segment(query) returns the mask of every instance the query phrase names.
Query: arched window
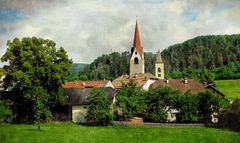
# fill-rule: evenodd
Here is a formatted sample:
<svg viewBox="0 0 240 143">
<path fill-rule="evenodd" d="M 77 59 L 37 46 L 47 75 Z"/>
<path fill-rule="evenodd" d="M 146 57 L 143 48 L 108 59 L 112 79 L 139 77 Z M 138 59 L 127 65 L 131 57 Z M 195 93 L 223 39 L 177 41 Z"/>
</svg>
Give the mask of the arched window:
<svg viewBox="0 0 240 143">
<path fill-rule="evenodd" d="M 134 60 L 134 64 L 138 64 L 139 62 L 137 57 L 135 57 Z"/>
<path fill-rule="evenodd" d="M 161 72 L 161 68 L 158 68 L 158 72 Z"/>
</svg>

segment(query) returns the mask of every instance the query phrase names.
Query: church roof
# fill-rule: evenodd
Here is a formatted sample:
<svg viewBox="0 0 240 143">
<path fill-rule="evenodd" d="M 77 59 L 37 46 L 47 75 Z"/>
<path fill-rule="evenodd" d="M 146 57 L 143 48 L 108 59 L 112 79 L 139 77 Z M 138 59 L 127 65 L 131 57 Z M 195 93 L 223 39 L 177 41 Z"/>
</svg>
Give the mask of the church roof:
<svg viewBox="0 0 240 143">
<path fill-rule="evenodd" d="M 130 80 L 134 80 L 137 84 L 137 87 L 143 87 L 148 80 L 151 79 L 156 80 L 157 78 L 153 75 L 149 73 L 141 73 L 137 74 L 123 75 L 119 77 L 114 80 L 113 81 L 112 83 L 114 87 L 118 89 L 119 88 L 121 88 L 123 83 L 126 84 L 130 82 Z"/>
<path fill-rule="evenodd" d="M 160 51 L 158 51 L 156 62 L 157 63 L 163 63 Z"/>
<path fill-rule="evenodd" d="M 101 87 L 105 87 L 106 85 L 109 81 L 107 80 L 101 80 L 97 81 L 77 81 L 65 82 L 67 83 L 63 84 L 63 88 L 90 88 L 97 87 L 97 88 Z"/>
<path fill-rule="evenodd" d="M 135 33 L 134 38 L 133 47 L 136 48 L 141 57 L 142 57 L 143 51 L 142 45 L 141 42 L 140 34 L 138 26 L 138 22 L 136 19 Z"/>
<path fill-rule="evenodd" d="M 180 79 L 170 79 L 169 78 L 168 83 L 167 83 L 165 79 L 160 79 L 156 81 L 152 84 L 153 87 L 157 87 L 161 85 L 162 86 L 168 86 L 174 89 L 177 89 L 184 93 L 188 91 L 190 91 L 194 94 L 196 94 L 200 92 L 202 92 L 206 90 L 205 85 L 200 82 L 196 80 L 192 79 L 188 79 L 186 84 L 185 82 L 184 84 L 184 80 Z"/>
</svg>

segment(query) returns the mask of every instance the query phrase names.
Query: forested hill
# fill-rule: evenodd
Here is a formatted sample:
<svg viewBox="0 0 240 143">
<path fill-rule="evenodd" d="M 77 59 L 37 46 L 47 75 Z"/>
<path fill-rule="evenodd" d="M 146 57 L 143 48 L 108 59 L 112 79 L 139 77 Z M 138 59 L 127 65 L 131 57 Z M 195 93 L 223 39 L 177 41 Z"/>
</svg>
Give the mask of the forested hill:
<svg viewBox="0 0 240 143">
<path fill-rule="evenodd" d="M 188 76 L 192 78 L 199 74 L 203 68 L 210 69 L 212 73 L 216 74 L 217 79 L 240 78 L 240 34 L 235 35 L 227 35 L 205 36 L 200 36 L 186 41 L 182 43 L 171 46 L 166 49 L 162 52 L 162 57 L 165 64 L 165 74 L 171 78 L 178 78 L 182 76 Z M 101 56 L 97 58 L 89 65 L 84 68 L 84 70 L 79 73 L 80 79 L 89 79 L 93 80 L 104 79 L 109 79 L 111 80 L 119 76 L 124 74 L 129 73 L 129 64 L 130 52 L 117 53 L 119 52 L 115 52 L 110 54 Z M 145 71 L 154 74 L 154 69 L 156 57 L 156 53 L 144 53 L 145 61 Z"/>
<path fill-rule="evenodd" d="M 222 35 L 200 36 L 186 41 L 182 43 L 171 46 L 163 51 L 162 54 L 166 67 L 166 69 L 170 70 L 183 70 L 187 68 L 191 68 L 200 69 L 206 67 L 204 68 L 210 69 L 218 67 L 225 65 L 227 65 L 231 62 L 235 62 L 240 61 L 240 34 L 235 34 L 237 35 Z"/>
</svg>

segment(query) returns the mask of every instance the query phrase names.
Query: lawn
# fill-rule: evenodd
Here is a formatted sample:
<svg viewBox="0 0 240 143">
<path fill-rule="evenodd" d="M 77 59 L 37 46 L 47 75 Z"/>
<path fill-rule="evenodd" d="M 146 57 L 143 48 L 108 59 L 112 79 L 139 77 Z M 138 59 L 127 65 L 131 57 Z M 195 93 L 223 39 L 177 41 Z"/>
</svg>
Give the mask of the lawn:
<svg viewBox="0 0 240 143">
<path fill-rule="evenodd" d="M 227 98 L 240 98 L 240 80 L 217 80 L 215 81 L 214 81 L 216 85 L 217 89 L 218 89 L 225 94 Z"/>
<path fill-rule="evenodd" d="M 151 127 L 122 126 L 96 127 L 91 127 L 78 125 L 71 123 L 63 123 L 59 124 L 45 124 L 41 126 L 42 130 L 41 132 L 36 130 L 36 126 L 30 125 L 0 125 L 0 143 L 20 143 L 18 142 L 26 143 L 50 143 L 54 142 L 61 143 L 102 143 L 100 142 L 109 143 L 172 143 L 234 143 L 240 143 L 240 133 L 230 131 L 221 129 L 207 128 L 203 127 L 185 128 Z"/>
</svg>

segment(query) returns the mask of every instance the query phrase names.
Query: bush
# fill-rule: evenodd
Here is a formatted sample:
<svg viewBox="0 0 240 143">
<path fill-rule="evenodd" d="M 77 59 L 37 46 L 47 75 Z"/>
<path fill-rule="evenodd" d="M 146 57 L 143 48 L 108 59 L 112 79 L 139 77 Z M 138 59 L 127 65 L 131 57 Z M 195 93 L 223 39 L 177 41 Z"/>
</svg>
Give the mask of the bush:
<svg viewBox="0 0 240 143">
<path fill-rule="evenodd" d="M 221 107 L 221 101 L 223 101 L 222 97 L 216 95 L 209 91 L 205 91 L 207 92 L 202 92 L 197 95 L 198 107 L 199 117 L 199 121 L 201 122 L 205 122 L 207 123 L 211 121 L 211 116 L 214 112 L 218 112 L 220 107 Z"/>
<path fill-rule="evenodd" d="M 89 99 L 90 105 L 88 106 L 88 110 L 86 118 L 88 123 L 92 125 L 106 125 L 110 124 L 113 119 L 113 115 L 111 109 L 111 104 L 106 95 L 102 89 L 96 89 L 95 87 L 91 93 L 91 94 L 88 99 Z"/>
<path fill-rule="evenodd" d="M 121 120 L 125 120 L 129 118 L 131 118 L 135 116 L 142 116 L 145 108 L 144 97 L 144 93 L 140 88 L 136 87 L 136 81 L 135 83 L 132 79 L 128 84 L 123 84 L 122 87 L 117 93 L 116 97 L 117 101 L 117 105 L 119 109 L 119 111 L 117 114 L 117 115 Z"/>
<path fill-rule="evenodd" d="M 191 92 L 188 92 L 186 93 L 182 96 L 179 98 L 179 105 L 178 103 L 179 108 L 177 108 L 179 111 L 179 113 L 177 117 L 177 121 L 182 122 L 197 122 L 199 118 L 198 113 L 197 115 L 198 111 L 198 101 L 196 97 L 197 96 L 192 95 Z"/>
<path fill-rule="evenodd" d="M 222 110 L 220 115 L 219 118 L 219 124 L 218 122 L 219 127 L 223 128 L 227 128 L 235 131 L 240 131 L 240 99 L 235 99 L 233 103 L 228 107 L 226 109 Z"/>
<path fill-rule="evenodd" d="M 0 100 L 0 123 L 7 122 L 12 122 L 13 116 L 12 110 L 10 108 L 10 102 L 6 100 Z"/>
<path fill-rule="evenodd" d="M 175 95 L 179 95 L 181 93 L 168 87 L 160 86 L 161 87 L 152 88 L 151 87 L 147 93 L 146 91 L 145 100 L 146 108 L 144 116 L 144 120 L 146 121 L 157 122 L 166 122 L 167 118 L 167 113 L 169 108 L 170 110 L 171 106 L 171 102 L 174 101 L 170 99 L 173 99 Z"/>
</svg>

